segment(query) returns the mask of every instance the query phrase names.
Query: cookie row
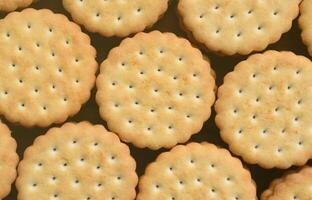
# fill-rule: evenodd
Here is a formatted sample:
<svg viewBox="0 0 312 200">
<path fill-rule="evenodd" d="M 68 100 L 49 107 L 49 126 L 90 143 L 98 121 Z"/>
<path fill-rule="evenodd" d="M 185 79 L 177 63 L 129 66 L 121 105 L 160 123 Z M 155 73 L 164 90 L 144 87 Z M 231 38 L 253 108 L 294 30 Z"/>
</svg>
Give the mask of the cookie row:
<svg viewBox="0 0 312 200">
<path fill-rule="evenodd" d="M 131 143 L 138 147 L 156 149 L 163 147 L 170 148 L 179 143 L 185 143 L 194 134 L 199 132 L 211 113 L 211 107 L 215 100 L 215 79 L 208 60 L 186 40 L 178 37 L 171 33 L 163 33 L 156 31 L 145 33 L 141 32 L 130 38 L 124 39 L 119 46 L 111 50 L 107 58 L 101 65 L 100 73 L 96 79 L 97 62 L 95 62 L 96 50 L 91 46 L 89 37 L 80 31 L 79 27 L 62 15 L 54 14 L 48 10 L 27 9 L 21 12 L 13 12 L 0 22 L 0 43 L 2 47 L 0 57 L 0 111 L 9 121 L 27 126 L 45 126 L 62 122 L 79 111 L 82 104 L 89 99 L 91 89 L 96 81 L 97 90 L 96 97 L 101 117 L 106 121 L 110 130 L 116 132 L 123 141 Z M 233 71 L 226 76 L 223 84 L 218 91 L 218 99 L 215 106 L 217 114 L 216 121 L 222 137 L 229 145 L 232 152 L 243 157 L 246 162 L 259 165 L 265 168 L 287 168 L 293 165 L 302 165 L 312 157 L 309 111 L 311 107 L 312 97 L 310 92 L 312 63 L 308 59 L 289 52 L 268 51 L 262 54 L 257 54 L 238 64 Z"/>
<path fill-rule="evenodd" d="M 289 30 L 292 25 L 292 21 L 299 15 L 299 5 L 302 14 L 299 21 L 302 29 L 302 37 L 304 42 L 308 47 L 311 54 L 312 41 L 310 38 L 312 28 L 309 22 L 311 15 L 312 3 L 308 0 L 303 1 L 300 7 L 301 0 L 274 0 L 270 1 L 256 0 L 241 0 L 237 1 L 221 0 L 179 0 L 178 5 L 178 11 L 181 24 L 188 34 L 190 38 L 196 40 L 199 45 L 204 47 L 210 51 L 222 54 L 229 55 L 241 54 L 245 55 L 255 51 L 262 51 L 270 44 L 274 43 L 280 39 L 281 35 Z M 121 1 L 103 0 L 63 0 L 64 7 L 71 15 L 74 21 L 82 25 L 90 32 L 97 32 L 106 37 L 115 36 L 123 37 L 135 33 L 142 31 L 151 26 L 164 14 L 168 7 L 169 0 L 160 0 L 156 1 L 150 0 Z M 27 7 L 33 0 L 0 0 L 0 10 L 11 11 L 19 7 Z"/>
<path fill-rule="evenodd" d="M 85 200 L 106 199 L 113 200 L 148 199 L 162 200 L 211 199 L 240 200 L 256 200 L 256 186 L 248 170 L 242 164 L 240 160 L 232 156 L 228 150 L 219 148 L 212 144 L 204 143 L 192 143 L 185 145 L 178 145 L 168 152 L 161 153 L 156 160 L 147 167 L 144 175 L 140 178 L 138 195 L 135 190 L 138 180 L 135 160 L 131 157 L 129 149 L 125 144 L 121 143 L 118 137 L 113 133 L 107 131 L 102 125 L 93 125 L 87 122 L 67 123 L 59 128 L 52 128 L 44 135 L 38 137 L 31 146 L 26 149 L 24 157 L 19 164 L 16 184 L 19 200 L 42 199 L 81 199 Z M 312 194 L 311 186 L 312 174 L 312 168 L 307 167 L 298 173 L 294 173 L 283 178 L 274 181 L 268 190 L 263 193 L 261 200 L 282 200 L 289 199 L 293 200 L 300 199 L 307 200 Z M 10 192 L 10 185 L 16 177 L 15 168 L 19 159 L 16 153 L 16 142 L 10 135 L 9 129 L 1 122 L 0 141 L 0 173 L 1 177 L 0 184 L 0 199 Z"/>
</svg>

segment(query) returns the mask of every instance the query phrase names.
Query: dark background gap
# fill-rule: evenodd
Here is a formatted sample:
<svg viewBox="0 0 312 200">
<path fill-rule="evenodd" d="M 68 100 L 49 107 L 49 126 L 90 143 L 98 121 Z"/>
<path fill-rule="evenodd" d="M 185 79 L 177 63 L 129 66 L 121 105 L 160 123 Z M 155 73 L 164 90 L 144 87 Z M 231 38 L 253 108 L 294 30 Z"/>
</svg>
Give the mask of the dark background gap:
<svg viewBox="0 0 312 200">
<path fill-rule="evenodd" d="M 291 30 L 282 36 L 281 40 L 274 44 L 270 45 L 267 49 L 291 51 L 297 54 L 306 56 L 310 58 L 305 47 L 302 42 L 300 36 L 300 30 L 298 26 L 298 20 L 296 19 Z M 17 151 L 22 160 L 24 150 L 33 143 L 34 139 L 40 135 L 44 134 L 50 128 L 27 128 L 14 124 L 10 123 L 1 116 L 2 121 L 8 125 L 12 131 L 13 136 L 17 141 L 18 146 Z M 247 56 L 220 56 L 213 53 L 203 52 L 209 59 L 213 68 L 217 75 L 217 84 L 219 87 L 222 83 L 224 75 L 233 70 L 234 66 L 241 61 L 247 58 Z M 181 37 L 187 37 L 184 31 L 180 28 L 176 8 L 177 0 L 171 2 L 168 10 L 162 18 L 152 27 L 146 31 L 159 30 L 163 32 L 172 32 Z M 267 188 L 272 180 L 283 175 L 287 170 L 272 169 L 268 170 L 255 165 L 249 165 L 244 163 L 246 167 L 250 169 L 252 176 L 256 183 L 258 196 Z M 190 141 L 201 142 L 206 141 L 225 148 L 229 147 L 220 138 L 219 131 L 214 122 L 215 114 L 213 109 L 210 119 L 205 123 L 201 132 L 193 136 Z M 87 120 L 94 124 L 103 124 L 107 127 L 105 122 L 100 118 L 97 105 L 95 101 L 95 89 L 94 87 L 90 100 L 81 108 L 80 112 L 73 117 L 69 118 L 66 122 L 77 122 Z M 90 33 L 83 28 L 81 29 L 91 37 L 92 44 L 97 50 L 97 60 L 99 64 L 106 58 L 110 49 L 119 45 L 122 39 L 117 37 L 107 38 L 103 37 L 98 34 Z M 137 172 L 140 177 L 143 174 L 146 166 L 151 162 L 155 160 L 160 153 L 167 150 L 163 149 L 157 151 L 153 151 L 148 149 L 139 149 L 129 144 L 132 155 L 137 162 Z M 29 6 L 38 9 L 47 8 L 57 13 L 62 13 L 71 18 L 68 12 L 64 10 L 61 0 L 42 0 Z M 3 200 L 15 200 L 17 197 L 17 191 L 13 184 L 11 194 Z M 0 19 L 5 17 L 7 13 L 0 12 Z M 296 166 L 288 170 L 298 169 Z M 311 159 L 308 164 L 312 165 Z M 60 124 L 51 126 L 62 126 Z"/>
</svg>

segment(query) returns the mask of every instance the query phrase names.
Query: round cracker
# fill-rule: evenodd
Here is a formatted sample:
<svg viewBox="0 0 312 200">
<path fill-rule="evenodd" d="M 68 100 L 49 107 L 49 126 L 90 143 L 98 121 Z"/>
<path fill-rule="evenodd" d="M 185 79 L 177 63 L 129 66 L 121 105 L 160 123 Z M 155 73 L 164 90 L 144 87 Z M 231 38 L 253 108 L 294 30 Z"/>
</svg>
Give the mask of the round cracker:
<svg viewBox="0 0 312 200">
<path fill-rule="evenodd" d="M 312 119 L 309 112 L 312 111 L 312 93 L 310 92 L 312 88 L 312 62 L 308 59 L 302 56 L 298 56 L 290 52 L 267 51 L 267 52 L 250 56 L 247 60 L 240 63 L 235 67 L 234 71 L 225 76 L 223 85 L 218 89 L 218 99 L 215 104 L 216 112 L 216 122 L 224 141 L 228 143 L 232 152 L 243 157 L 246 162 L 253 164 L 258 164 L 265 168 L 287 168 L 293 165 L 303 165 L 308 159 L 312 158 L 312 137 L 311 133 L 312 129 Z"/>
<path fill-rule="evenodd" d="M 20 163 L 18 169 L 18 177 L 16 183 L 19 200 L 46 199 L 70 199 L 93 200 L 99 199 L 118 200 L 130 200 L 134 199 L 136 194 L 135 189 L 138 179 L 135 170 L 136 164 L 130 153 L 129 149 L 125 144 L 121 143 L 119 139 L 115 134 L 106 131 L 104 127 L 100 125 L 91 125 L 88 121 L 75 124 L 71 123 L 67 123 L 60 128 L 52 128 L 44 135 L 37 138 L 32 146 L 28 147 L 25 152 L 23 160 Z"/>
<path fill-rule="evenodd" d="M 115 36 L 123 37 L 132 33 L 136 33 L 144 30 L 144 29 L 153 25 L 167 9 L 168 5 L 168 0 L 134 0 L 128 1 L 112 0 L 63 0 L 63 4 L 65 8 L 71 15 L 76 22 L 83 25 L 88 30 L 91 32 L 96 32 L 108 37 Z"/>
<path fill-rule="evenodd" d="M 0 199 L 2 199 L 9 194 L 9 193 L 11 189 L 11 185 L 15 179 L 16 177 L 16 167 L 18 163 L 18 156 L 16 152 L 17 145 L 15 139 L 11 136 L 11 132 L 7 126 L 1 122 L 0 123 L 0 178 Z"/>
<path fill-rule="evenodd" d="M 286 176 L 279 179 L 274 180 L 270 186 L 270 188 L 264 192 L 261 196 L 261 200 L 283 200 L 287 199 L 292 200 L 310 200 L 312 196 L 311 182 L 312 178 L 312 168 L 310 167 L 306 167 L 296 173 L 292 173 L 287 175 Z"/>
<path fill-rule="evenodd" d="M 312 55 L 312 25 L 311 21 L 312 15 L 312 1 L 308 0 L 305 0 L 301 3 L 300 8 L 300 12 L 301 14 L 299 19 L 299 23 L 300 27 L 302 30 L 301 36 L 304 43 L 308 48 L 309 54 Z"/>
<path fill-rule="evenodd" d="M 159 155 L 155 162 L 151 163 L 147 168 L 144 175 L 140 178 L 138 200 L 183 200 L 214 199 L 249 200 L 256 200 L 256 187 L 252 179 L 249 171 L 243 167 L 240 160 L 231 156 L 231 154 L 225 149 L 221 149 L 212 144 L 205 143 L 201 144 L 197 143 L 191 143 L 185 146 L 180 145 L 173 148 L 170 152 L 166 152 Z"/>
<path fill-rule="evenodd" d="M 192 135 L 200 131 L 204 123 L 209 117 L 211 112 L 210 108 L 214 101 L 215 97 L 214 90 L 215 84 L 211 72 L 209 63 L 203 57 L 200 51 L 192 47 L 190 43 L 186 40 L 178 37 L 171 33 L 161 33 L 157 31 L 149 33 L 140 33 L 131 38 L 125 39 L 119 46 L 111 50 L 107 58 L 101 65 L 101 72 L 97 79 L 97 86 L 98 90 L 96 96 L 97 103 L 99 104 L 101 117 L 108 122 L 108 127 L 119 135 L 123 141 L 130 142 L 140 148 L 147 147 L 153 149 L 158 149 L 162 147 L 168 148 L 173 146 L 178 143 L 186 142 Z"/>
<path fill-rule="evenodd" d="M 207 47 L 209 50 L 228 55 L 239 54 L 248 54 L 254 51 L 259 51 L 264 50 L 270 44 L 279 40 L 282 34 L 290 29 L 292 24 L 292 20 L 296 18 L 299 12 L 299 4 L 301 0 L 251 0 L 240 0 L 236 1 L 230 0 L 180 0 L 178 6 L 178 10 L 181 17 L 181 21 L 183 25 L 197 41 Z"/>
<path fill-rule="evenodd" d="M 0 68 L 0 114 L 3 114 L 9 121 L 27 126 L 47 126 L 53 123 L 60 123 L 64 121 L 69 117 L 77 113 L 80 109 L 81 105 L 89 99 L 91 89 L 94 85 L 97 66 L 97 62 L 95 61 L 96 51 L 90 44 L 90 38 L 85 34 L 81 32 L 80 27 L 70 21 L 64 16 L 60 14 L 55 14 L 48 10 L 25 9 L 21 12 L 13 12 L 0 21 L 0 47 Z"/>
<path fill-rule="evenodd" d="M 32 2 L 37 1 L 39 0 L 0 0 L 0 11 L 5 11 L 7 12 L 15 10 L 18 8 L 21 8 L 29 6 Z"/>
</svg>

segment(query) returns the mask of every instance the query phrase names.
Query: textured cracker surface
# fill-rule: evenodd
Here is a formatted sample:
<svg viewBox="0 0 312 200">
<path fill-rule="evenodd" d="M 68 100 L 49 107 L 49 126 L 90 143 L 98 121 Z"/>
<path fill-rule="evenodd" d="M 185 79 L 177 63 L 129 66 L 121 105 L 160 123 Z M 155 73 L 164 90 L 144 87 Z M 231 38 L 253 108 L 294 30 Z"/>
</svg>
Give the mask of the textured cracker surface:
<svg viewBox="0 0 312 200">
<path fill-rule="evenodd" d="M 133 33 L 139 32 L 154 24 L 167 9 L 168 5 L 168 0 L 98 0 L 63 0 L 63 4 L 65 8 L 72 16 L 76 22 L 85 26 L 90 31 L 99 33 L 104 36 L 116 36 L 123 37 Z"/>
<path fill-rule="evenodd" d="M 82 122 L 77 124 L 67 123 L 60 128 L 52 128 L 44 135 L 37 138 L 32 146 L 28 147 L 24 154 L 24 158 L 19 165 L 18 170 L 19 175 L 16 183 L 19 200 L 29 200 L 38 199 L 95 200 L 107 199 L 112 200 L 130 200 L 135 198 L 135 187 L 137 184 L 138 178 L 135 172 L 136 164 L 130 153 L 129 149 L 125 144 L 121 143 L 119 139 L 115 134 L 106 131 L 104 127 L 100 125 L 92 125 L 88 122 Z"/>
<path fill-rule="evenodd" d="M 0 23 L 0 113 L 5 116 L 8 120 L 15 123 L 17 122 L 25 126 L 47 126 L 53 123 L 60 123 L 66 120 L 68 116 L 72 116 L 78 112 L 82 104 L 87 101 L 90 95 L 90 91 L 94 84 L 97 65 L 95 60 L 96 52 L 94 48 L 90 45 L 90 39 L 86 34 L 82 33 L 79 27 L 75 24 L 69 21 L 65 16 L 58 14 L 54 14 L 48 10 L 41 10 L 27 9 L 21 12 L 14 12 L 7 15 Z"/>
<path fill-rule="evenodd" d="M 249 171 L 244 168 L 240 160 L 231 156 L 231 154 L 225 149 L 221 149 L 212 144 L 205 143 L 201 144 L 197 143 L 191 143 L 185 146 L 180 145 L 173 148 L 170 152 L 166 152 L 159 155 L 155 162 L 151 163 L 147 168 L 144 175 L 140 178 L 138 200 L 161 200 L 165 199 L 172 200 L 197 200 L 201 199 L 218 200 L 222 199 L 227 200 L 256 200 L 256 188 L 251 178 Z"/>
<path fill-rule="evenodd" d="M 117 133 L 125 142 L 130 142 L 139 147 L 148 147 L 152 149 L 157 149 L 161 147 L 171 147 L 178 143 L 186 142 L 192 135 L 200 131 L 204 122 L 209 118 L 211 112 L 210 108 L 214 101 L 214 90 L 215 84 L 211 72 L 209 63 L 203 58 L 200 51 L 192 47 L 187 40 L 179 38 L 171 33 L 161 33 L 157 31 L 149 33 L 140 33 L 133 37 L 123 40 L 120 46 L 111 50 L 107 58 L 101 65 L 101 72 L 97 79 L 97 90 L 96 100 L 100 107 L 100 114 L 103 119 L 107 121 L 109 129 Z"/>
<path fill-rule="evenodd" d="M 29 6 L 32 2 L 37 1 L 39 0 L 0 0 L 0 11 L 7 11 L 5 12 L 16 10 L 18 8 Z"/>
<path fill-rule="evenodd" d="M 187 29 L 198 42 L 205 45 L 209 50 L 228 55 L 239 54 L 248 54 L 254 51 L 260 51 L 264 49 L 270 44 L 279 40 L 282 34 L 290 29 L 292 24 L 292 20 L 297 17 L 299 10 L 299 4 L 301 0 L 215 0 L 179 0 L 178 9 L 183 26 Z"/>
<path fill-rule="evenodd" d="M 253 164 L 258 164 L 265 168 L 287 168 L 293 165 L 303 165 L 306 161 L 312 157 L 312 124 L 312 119 L 310 113 L 312 109 L 312 64 L 310 60 L 302 56 L 298 56 L 290 52 L 268 51 L 262 54 L 257 54 L 250 56 L 247 60 L 240 63 L 235 67 L 234 71 L 225 76 L 223 85 L 219 88 L 218 95 L 218 99 L 215 106 L 217 114 L 216 119 L 216 123 L 220 130 L 221 135 L 224 141 L 228 143 L 232 152 L 241 156 L 247 162 Z"/>
<path fill-rule="evenodd" d="M 296 173 L 292 173 L 274 181 L 272 183 L 269 189 L 262 194 L 261 199 L 262 200 L 287 200 L 285 199 L 294 200 L 311 200 L 312 194 L 312 168 L 310 167 L 306 167 L 301 170 L 301 171 Z"/>
<path fill-rule="evenodd" d="M 16 147 L 17 145 L 15 140 L 11 137 L 11 133 L 7 126 L 1 122 L 0 123 L 0 178 L 0 199 L 4 198 L 7 194 L 8 195 L 11 189 L 11 185 L 15 179 L 16 177 L 16 168 L 18 161 L 18 156 L 16 152 Z"/>
<path fill-rule="evenodd" d="M 312 20 L 311 22 L 312 14 L 312 1 L 308 0 L 305 0 L 301 3 L 300 8 L 300 16 L 299 20 L 300 28 L 302 29 L 302 33 L 301 36 L 303 41 L 306 45 L 308 48 L 309 54 L 312 55 Z"/>
</svg>

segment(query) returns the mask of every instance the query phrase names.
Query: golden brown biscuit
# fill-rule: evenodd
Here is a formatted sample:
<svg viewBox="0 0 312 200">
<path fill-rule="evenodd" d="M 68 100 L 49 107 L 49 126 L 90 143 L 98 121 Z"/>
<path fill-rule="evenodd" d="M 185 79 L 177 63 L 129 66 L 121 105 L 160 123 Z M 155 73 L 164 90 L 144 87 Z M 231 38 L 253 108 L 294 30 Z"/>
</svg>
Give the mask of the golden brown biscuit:
<svg viewBox="0 0 312 200">
<path fill-rule="evenodd" d="M 179 0 L 178 9 L 181 19 L 182 24 L 195 39 L 212 51 L 227 55 L 240 54 L 248 54 L 254 51 L 259 51 L 264 50 L 270 44 L 279 40 L 282 34 L 290 29 L 292 24 L 292 20 L 296 18 L 299 12 L 299 4 L 301 0 L 214 0 Z"/>
<path fill-rule="evenodd" d="M 257 164 L 265 168 L 287 168 L 293 165 L 304 165 L 312 156 L 312 119 L 310 115 L 312 108 L 312 92 L 308 92 L 312 89 L 312 62 L 308 59 L 302 56 L 298 56 L 290 52 L 268 51 L 262 54 L 257 54 L 250 56 L 247 60 L 240 63 L 235 67 L 234 71 L 225 76 L 223 85 L 218 89 L 218 99 L 215 105 L 216 113 L 216 123 L 220 130 L 221 135 L 224 141 L 228 143 L 232 152 L 243 157 L 246 162 L 253 164 Z"/>
<path fill-rule="evenodd" d="M 107 121 L 109 129 L 117 133 L 123 141 L 130 142 L 139 147 L 147 147 L 153 149 L 158 149 L 162 147 L 170 148 L 176 144 L 185 142 L 194 134 L 200 131 L 205 121 L 209 118 L 211 112 L 210 108 L 214 101 L 215 97 L 214 92 L 215 84 L 214 79 L 211 74 L 210 65 L 203 57 L 200 51 L 192 47 L 190 43 L 186 40 L 178 37 L 171 33 L 162 33 L 158 31 L 154 31 L 150 33 L 140 33 L 131 38 L 124 39 L 120 46 L 111 50 L 107 58 L 101 65 L 101 72 L 97 79 L 97 89 L 96 99 L 100 109 L 100 113 L 102 118 Z"/>
<path fill-rule="evenodd" d="M 18 161 L 18 156 L 16 152 L 16 149 L 17 145 L 15 139 L 11 137 L 11 133 L 7 126 L 1 122 L 0 123 L 0 178 L 0 199 L 2 199 L 9 194 L 9 193 L 11 189 L 11 185 L 15 179 L 16 177 L 16 168 Z"/>
<path fill-rule="evenodd" d="M 168 5 L 168 0 L 126 0 L 128 1 L 120 0 L 63 0 L 63 4 L 65 8 L 71 15 L 76 22 L 83 25 L 91 32 L 96 32 L 108 37 L 115 36 L 123 37 L 132 33 L 136 33 L 144 30 L 145 28 L 153 25 L 167 9 Z"/>
<path fill-rule="evenodd" d="M 69 117 L 77 113 L 80 109 L 81 105 L 89 99 L 91 89 L 94 85 L 97 66 L 97 62 L 95 61 L 96 51 L 90 44 L 90 38 L 85 34 L 81 32 L 80 27 L 70 21 L 64 16 L 60 14 L 54 14 L 49 10 L 45 10 L 26 9 L 21 12 L 14 12 L 7 15 L 0 23 L 0 114 L 4 115 L 9 121 L 27 126 L 47 126 L 53 123 L 60 123 L 64 121 Z"/>
<path fill-rule="evenodd" d="M 37 138 L 34 142 L 34 144 L 26 149 L 23 160 L 19 164 L 16 184 L 19 200 L 50 199 L 55 200 L 59 199 L 66 200 L 97 200 L 101 199 L 116 200 L 130 200 L 134 199 L 136 194 L 135 189 L 138 179 L 135 170 L 136 164 L 130 153 L 129 149 L 125 144 L 121 143 L 119 139 L 115 134 L 106 131 L 104 127 L 100 125 L 91 125 L 88 121 L 75 124 L 71 123 L 67 123 L 60 128 L 52 128 L 44 135 Z"/>
<path fill-rule="evenodd" d="M 5 11 L 7 12 L 15 10 L 18 8 L 26 7 L 30 5 L 33 1 L 34 2 L 39 0 L 0 0 L 0 11 Z"/>
<path fill-rule="evenodd" d="M 170 152 L 166 152 L 159 155 L 155 162 L 151 163 L 147 168 L 144 175 L 140 178 L 138 200 L 202 200 L 206 199 L 217 200 L 256 200 L 256 187 L 248 170 L 243 167 L 240 160 L 231 156 L 231 154 L 225 149 L 221 149 L 212 144 L 205 143 L 201 144 L 197 143 L 191 143 L 185 146 L 180 145 L 173 148 Z"/>
<path fill-rule="evenodd" d="M 312 178 L 312 168 L 310 167 L 304 167 L 300 172 L 294 173 L 289 174 L 279 179 L 274 180 L 270 186 L 270 188 L 263 193 L 261 197 L 261 200 L 288 200 L 286 199 L 293 200 L 311 200 L 312 196 L 312 190 L 311 186 Z"/>
<path fill-rule="evenodd" d="M 301 36 L 303 41 L 308 48 L 310 55 L 312 55 L 312 25 L 311 21 L 312 15 L 312 1 L 308 0 L 305 0 L 301 3 L 300 7 L 300 11 L 301 15 L 299 19 L 299 23 L 300 27 L 302 30 Z"/>
</svg>

